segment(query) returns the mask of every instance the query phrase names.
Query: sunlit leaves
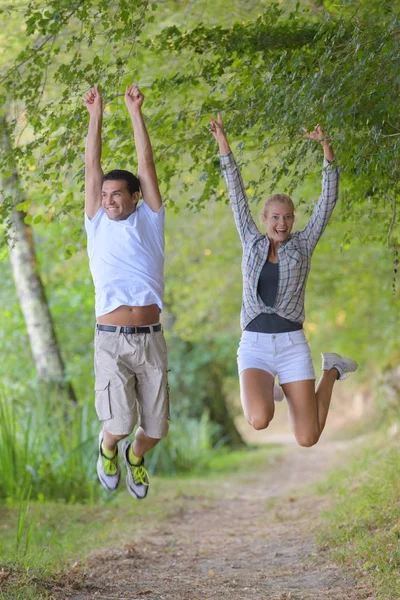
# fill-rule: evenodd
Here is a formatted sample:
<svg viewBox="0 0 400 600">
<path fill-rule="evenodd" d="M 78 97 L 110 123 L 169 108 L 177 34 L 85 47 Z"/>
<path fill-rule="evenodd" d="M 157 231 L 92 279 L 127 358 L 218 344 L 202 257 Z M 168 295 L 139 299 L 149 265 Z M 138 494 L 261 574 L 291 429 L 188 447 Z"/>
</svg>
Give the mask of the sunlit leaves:
<svg viewBox="0 0 400 600">
<path fill-rule="evenodd" d="M 228 29 L 198 27 L 190 32 L 175 27 L 164 30 L 154 43 L 168 46 L 168 51 L 191 56 L 191 71 L 203 85 L 206 97 L 197 108 L 200 113 L 206 113 L 213 105 L 222 112 L 231 140 L 242 140 L 244 147 L 243 159 L 250 150 L 258 149 L 260 158 L 267 155 L 269 164 L 260 168 L 260 180 L 254 182 L 256 190 L 266 174 L 273 177 L 273 185 L 290 174 L 292 190 L 302 180 L 309 164 L 308 153 L 319 149 L 296 141 L 301 126 L 313 127 L 319 121 L 331 133 L 343 174 L 342 180 L 350 191 L 345 209 L 348 217 L 352 220 L 352 211 L 368 198 L 372 219 L 379 207 L 387 209 L 388 217 L 377 235 L 387 241 L 387 222 L 391 221 L 392 205 L 385 200 L 398 194 L 399 167 L 398 150 L 400 127 L 398 112 L 399 82 L 398 78 L 400 23 L 396 10 L 391 5 L 374 1 L 368 3 L 354 2 L 335 8 L 329 16 L 322 12 L 312 16 L 296 11 L 287 17 L 277 5 L 266 15 L 251 23 L 237 24 Z M 185 144 L 195 163 L 202 166 L 205 195 L 212 193 L 212 186 L 206 188 L 215 167 L 210 160 L 208 139 L 203 135 L 195 149 Z M 188 128 L 190 109 L 182 116 L 181 129 Z M 188 90 L 190 83 L 181 80 L 178 91 Z M 390 235 L 398 235 L 398 228 L 393 227 Z"/>
<path fill-rule="evenodd" d="M 121 95 L 126 85 L 136 79 L 145 85 L 146 115 L 152 136 L 163 193 L 172 202 L 176 202 L 172 188 L 178 180 L 191 207 L 201 207 L 214 197 L 220 177 L 215 144 L 206 127 L 210 116 L 220 110 L 242 165 L 254 159 L 259 166 L 259 175 L 251 183 L 254 199 L 259 198 L 267 177 L 274 188 L 283 177 L 290 193 L 304 177 L 319 149 L 297 138 L 301 126 L 312 127 L 319 121 L 330 132 L 342 171 L 342 188 L 347 191 L 344 213 L 349 220 L 366 200 L 372 217 L 382 207 L 387 208 L 389 221 L 394 206 L 384 200 L 398 193 L 400 120 L 397 113 L 400 82 L 398 73 L 400 24 L 395 6 L 378 0 L 323 4 L 319 10 L 306 11 L 299 5 L 291 12 L 281 3 L 273 3 L 257 18 L 225 27 L 198 22 L 192 29 L 162 22 L 162 8 L 143 0 L 108 2 L 100 0 L 67 3 L 56 0 L 29 3 L 24 17 L 29 44 L 22 43 L 17 59 L 4 65 L 1 71 L 10 120 L 18 136 L 21 152 L 14 158 L 21 172 L 27 172 L 27 162 L 35 155 L 36 170 L 28 174 L 29 182 L 68 181 L 71 177 L 81 182 L 83 141 L 88 117 L 81 103 L 82 92 L 99 82 L 105 98 L 104 153 L 105 165 L 132 165 L 132 135 Z M 204 185 L 192 193 L 190 181 L 182 182 L 188 172 Z M 149 30 L 148 24 L 156 14 L 159 18 Z M 388 231 L 383 228 L 380 235 L 386 240 Z M 391 229 L 391 236 L 398 236 L 396 226 Z"/>
</svg>

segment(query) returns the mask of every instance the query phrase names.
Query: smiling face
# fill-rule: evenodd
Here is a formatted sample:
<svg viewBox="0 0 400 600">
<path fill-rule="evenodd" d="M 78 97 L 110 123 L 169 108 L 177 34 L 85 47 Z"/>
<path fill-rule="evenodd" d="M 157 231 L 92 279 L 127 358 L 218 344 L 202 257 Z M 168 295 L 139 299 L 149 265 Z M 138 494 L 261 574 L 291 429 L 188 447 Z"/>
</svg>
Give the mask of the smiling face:
<svg viewBox="0 0 400 600">
<path fill-rule="evenodd" d="M 140 194 L 136 192 L 132 194 L 130 193 L 124 180 L 104 180 L 102 188 L 102 205 L 109 219 L 114 220 L 123 220 L 128 218 L 136 209 Z"/>
<path fill-rule="evenodd" d="M 265 208 L 263 216 L 263 221 L 266 228 L 266 234 L 270 240 L 276 243 L 282 243 L 288 239 L 292 230 L 294 222 L 294 218 L 293 205 L 291 201 L 277 202 L 269 201 Z"/>
</svg>

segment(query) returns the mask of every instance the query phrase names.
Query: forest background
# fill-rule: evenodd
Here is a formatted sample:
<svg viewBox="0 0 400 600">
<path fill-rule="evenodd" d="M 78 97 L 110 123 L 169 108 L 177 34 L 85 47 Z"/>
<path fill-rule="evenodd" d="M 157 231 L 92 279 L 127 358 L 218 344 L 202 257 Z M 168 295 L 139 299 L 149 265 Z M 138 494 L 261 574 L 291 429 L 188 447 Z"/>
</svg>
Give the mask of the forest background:
<svg viewBox="0 0 400 600">
<path fill-rule="evenodd" d="M 237 406 L 236 349 L 240 334 L 241 250 L 220 172 L 216 145 L 208 130 L 209 118 L 220 111 L 243 175 L 254 216 L 259 215 L 262 197 L 277 189 L 291 193 L 297 206 L 297 227 L 304 225 L 320 192 L 321 150 L 298 136 L 302 126 L 312 129 L 318 122 L 330 133 L 341 171 L 340 202 L 315 253 L 307 291 L 305 327 L 317 366 L 320 351 L 336 351 L 356 358 L 361 366 L 353 387 L 368 391 L 375 425 L 398 422 L 399 366 L 399 160 L 399 3 L 374 0 L 275 2 L 264 1 L 172 2 L 126 1 L 1 0 L 0 65 L 1 183 L 0 342 L 0 499 L 7 504 L 27 495 L 36 500 L 95 501 L 100 494 L 93 469 L 98 424 L 93 409 L 93 363 L 94 291 L 88 267 L 83 219 L 83 151 L 88 120 L 81 98 L 88 88 L 98 84 L 105 99 L 103 167 L 136 170 L 133 137 L 122 95 L 127 84 L 138 83 L 145 95 L 144 114 L 152 142 L 162 192 L 167 208 L 164 324 L 168 341 L 172 408 L 171 435 L 153 451 L 149 469 L 171 474 L 206 467 L 213 450 L 244 444 L 233 420 Z"/>
<path fill-rule="evenodd" d="M 237 3 L 228 17 L 224 3 L 117 2 L 111 7 L 102 1 L 2 3 L 1 77 L 2 171 L 1 353 L 2 409 L 11 421 L 25 422 L 32 435 L 24 434 L 35 446 L 43 417 L 35 402 L 54 419 L 69 419 L 81 445 L 93 434 L 92 338 L 94 294 L 88 266 L 83 225 L 83 153 L 87 119 L 81 96 L 91 86 L 99 84 L 105 97 L 103 161 L 105 170 L 117 166 L 135 171 L 133 139 L 122 95 L 127 84 L 137 81 L 146 96 L 145 115 L 153 143 L 160 183 L 168 211 L 166 234 L 166 287 L 164 321 L 169 345 L 173 420 L 169 444 L 183 444 L 183 448 L 158 449 L 155 462 L 165 460 L 172 470 L 191 468 L 186 441 L 196 439 L 208 449 L 218 440 L 232 444 L 242 442 L 231 418 L 228 397 L 236 390 L 235 365 L 241 297 L 241 251 L 220 173 L 215 143 L 208 131 L 209 118 L 220 110 L 243 173 L 254 214 L 258 216 L 261 198 L 276 188 L 292 192 L 297 206 L 297 227 L 305 224 L 320 191 L 321 150 L 298 137 L 302 126 L 311 128 L 319 121 L 331 135 L 341 170 L 340 203 L 316 252 L 308 286 L 306 330 L 317 362 L 320 351 L 332 349 L 357 358 L 361 366 L 358 379 L 374 390 L 398 365 L 400 358 L 398 328 L 398 152 L 400 129 L 397 103 L 400 78 L 397 65 L 399 25 L 396 3 L 369 2 Z M 29 466 L 39 489 L 40 471 L 57 476 L 43 454 Z M 15 491 L 29 474 L 23 462 L 16 466 Z M 14 495 L 0 486 L 2 497 Z M 193 448 L 194 457 L 202 454 L 199 448 Z"/>
</svg>

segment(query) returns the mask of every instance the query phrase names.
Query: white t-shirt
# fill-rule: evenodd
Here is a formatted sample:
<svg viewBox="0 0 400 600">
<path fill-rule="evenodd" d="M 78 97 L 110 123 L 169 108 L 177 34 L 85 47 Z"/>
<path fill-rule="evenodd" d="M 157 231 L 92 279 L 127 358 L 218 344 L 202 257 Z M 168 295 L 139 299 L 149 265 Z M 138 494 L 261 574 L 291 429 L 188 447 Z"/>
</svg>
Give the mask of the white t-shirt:
<svg viewBox="0 0 400 600">
<path fill-rule="evenodd" d="M 88 251 L 90 268 L 95 287 L 96 297 L 95 307 L 96 317 L 109 313 L 121 305 L 134 306 L 146 306 L 157 303 L 161 311 L 164 288 L 164 235 L 165 209 L 163 205 L 156 214 L 143 201 L 126 220 L 112 220 L 108 218 L 103 208 L 99 209 L 94 218 L 90 219 L 85 213 L 85 226 L 88 238 Z"/>
</svg>

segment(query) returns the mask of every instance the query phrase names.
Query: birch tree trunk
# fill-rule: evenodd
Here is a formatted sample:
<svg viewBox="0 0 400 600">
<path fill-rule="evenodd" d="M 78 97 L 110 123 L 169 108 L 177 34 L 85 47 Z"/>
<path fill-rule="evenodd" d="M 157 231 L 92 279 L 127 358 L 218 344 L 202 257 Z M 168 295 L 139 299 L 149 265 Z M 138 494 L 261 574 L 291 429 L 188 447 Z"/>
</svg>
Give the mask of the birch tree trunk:
<svg viewBox="0 0 400 600">
<path fill-rule="evenodd" d="M 72 402 L 76 404 L 77 400 L 71 384 L 65 381 L 65 368 L 61 355 L 43 285 L 38 270 L 31 227 L 24 223 L 25 213 L 13 208 L 7 229 L 10 260 L 18 297 L 25 322 L 38 377 L 42 381 L 65 391 Z M 0 179 L 2 198 L 12 199 L 14 207 L 25 199 L 20 193 L 17 174 L 15 168 L 10 176 Z M 6 122 L 4 118 L 0 120 L 2 134 L 2 151 L 9 153 L 12 148 Z"/>
</svg>

